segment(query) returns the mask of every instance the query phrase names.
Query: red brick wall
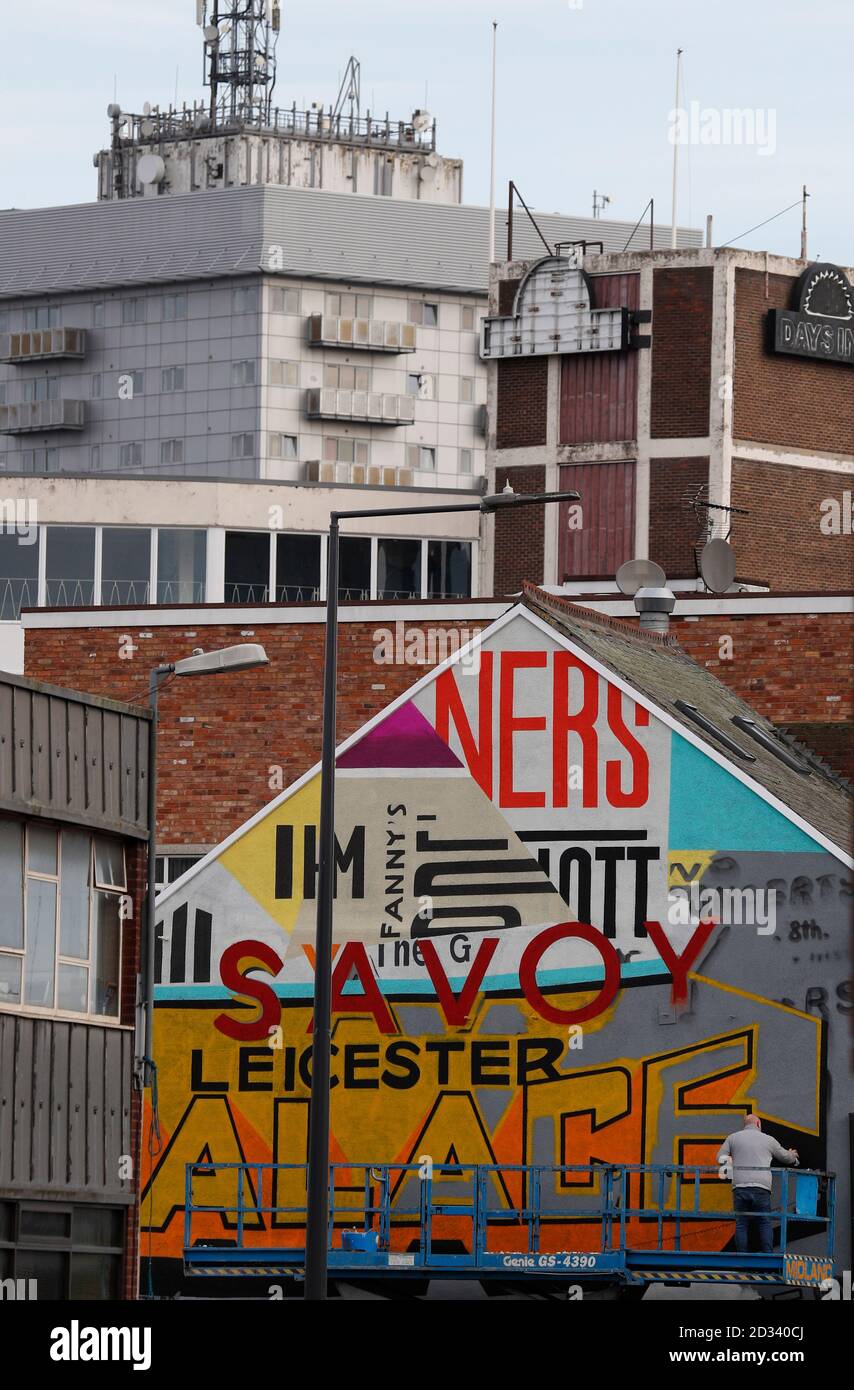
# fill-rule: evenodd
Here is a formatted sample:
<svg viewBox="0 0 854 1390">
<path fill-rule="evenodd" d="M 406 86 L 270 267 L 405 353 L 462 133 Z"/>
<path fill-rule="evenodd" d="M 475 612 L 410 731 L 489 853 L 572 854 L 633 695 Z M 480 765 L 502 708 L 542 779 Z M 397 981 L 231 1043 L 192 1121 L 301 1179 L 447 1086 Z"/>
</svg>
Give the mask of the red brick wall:
<svg viewBox="0 0 854 1390">
<path fill-rule="evenodd" d="M 498 449 L 545 445 L 547 436 L 548 357 L 531 357 L 497 361 L 496 445 Z"/>
<path fill-rule="evenodd" d="M 544 508 L 529 506 L 510 513 L 495 513 L 493 593 L 498 597 L 519 593 L 525 579 L 538 584 L 543 581 L 544 559 Z M 516 493 L 543 493 L 545 489 L 545 470 L 544 466 L 505 468 L 498 464 L 496 474 L 496 488 L 500 492 L 508 480 Z"/>
<path fill-rule="evenodd" d="M 764 274 L 758 271 L 736 270 L 735 280 L 734 437 L 772 443 L 782 446 L 840 453 L 854 453 L 854 373 L 850 366 L 771 353 L 767 346 L 767 313 L 774 308 L 788 308 L 795 277 Z"/>
<path fill-rule="evenodd" d="M 852 777 L 852 729 L 854 725 L 854 631 L 850 614 L 821 614 L 731 615 L 702 617 L 696 621 L 675 620 L 670 627 L 685 651 L 773 723 L 787 729 L 844 776 Z M 721 657 L 730 648 L 720 642 L 723 637 L 732 637 L 732 659 Z"/>
<path fill-rule="evenodd" d="M 215 845 L 319 760 L 321 745 L 321 701 L 324 623 L 265 626 L 249 631 L 236 615 L 232 624 L 194 629 L 180 627 L 31 630 L 26 637 L 25 664 L 28 675 L 87 692 L 139 702 L 151 667 L 190 654 L 196 646 L 212 649 L 254 639 L 266 646 L 270 666 L 240 674 L 176 681 L 162 689 L 159 700 L 158 839 L 163 845 Z M 339 630 L 338 739 L 349 735 L 422 676 L 428 667 L 374 664 L 375 630 L 388 624 L 381 620 L 355 624 L 342 622 Z M 484 621 L 411 623 L 429 633 L 430 628 L 479 630 Z M 138 649 L 131 660 L 117 659 L 118 637 L 130 633 Z M 281 769 L 277 786 L 270 787 L 270 768 Z M 398 605 L 401 618 L 406 621 L 406 603 Z M 538 509 L 521 510 L 520 518 Z"/>
<path fill-rule="evenodd" d="M 708 483 L 709 458 L 651 459 L 650 464 L 650 514 L 649 557 L 663 567 L 668 577 L 694 577 L 698 573 L 695 557 L 699 531 L 696 513 L 686 502 Z M 700 511 L 701 520 L 706 515 Z"/>
<path fill-rule="evenodd" d="M 732 504 L 749 510 L 750 516 L 733 518 L 732 540 L 738 556 L 738 575 L 768 583 L 772 589 L 787 591 L 840 591 L 854 588 L 854 546 L 851 535 L 825 535 L 821 529 L 821 502 L 828 498 L 836 498 L 842 506 L 844 492 L 854 493 L 854 479 L 849 475 L 735 459 L 733 463 Z"/>
<path fill-rule="evenodd" d="M 708 434 L 711 381 L 711 346 L 713 291 L 713 272 L 711 268 L 699 267 L 687 269 L 662 269 L 654 272 L 653 279 L 651 434 L 653 438 L 704 436 Z"/>
</svg>

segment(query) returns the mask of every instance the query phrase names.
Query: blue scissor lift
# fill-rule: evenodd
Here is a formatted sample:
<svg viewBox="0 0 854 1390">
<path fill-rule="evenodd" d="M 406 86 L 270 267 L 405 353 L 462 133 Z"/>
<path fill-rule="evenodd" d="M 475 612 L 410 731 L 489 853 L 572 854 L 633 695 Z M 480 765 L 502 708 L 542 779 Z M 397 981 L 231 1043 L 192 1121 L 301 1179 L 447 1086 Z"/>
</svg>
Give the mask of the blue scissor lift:
<svg viewBox="0 0 854 1390">
<path fill-rule="evenodd" d="M 769 1218 L 779 1226 L 779 1251 L 768 1255 L 683 1249 L 683 1239 L 694 1232 L 734 1221 L 728 1188 L 717 1167 L 665 1164 L 520 1165 L 422 1164 L 337 1163 L 330 1165 L 329 1275 L 345 1280 L 388 1276 L 523 1282 L 531 1276 L 585 1286 L 708 1283 L 771 1284 L 794 1283 L 815 1287 L 834 1275 L 835 1177 L 815 1170 L 772 1169 L 779 1195 Z M 205 1162 L 186 1165 L 184 1267 L 186 1275 L 225 1278 L 240 1276 L 303 1278 L 305 1247 L 258 1243 L 259 1232 L 300 1230 L 305 1226 L 306 1204 L 286 1205 L 275 1200 L 279 1187 L 295 1179 L 304 1193 L 307 1165 Z M 220 1204 L 196 1197 L 198 1178 L 203 1189 L 211 1176 L 233 1174 L 233 1200 Z M 464 1245 L 434 1237 L 434 1221 L 444 1218 L 470 1221 L 471 1239 Z M 599 1230 L 595 1249 L 573 1249 L 572 1232 L 580 1224 Z M 825 1247 L 821 1253 L 787 1252 L 787 1239 L 803 1240 L 806 1231 Z M 710 1210 L 700 1202 L 710 1183 L 726 1193 L 727 1208 Z M 219 1217 L 224 1237 L 199 1236 L 199 1218 Z M 402 1250 L 400 1232 L 418 1228 Z M 512 1204 L 510 1186 L 522 1193 L 521 1205 Z M 565 1244 L 555 1250 L 554 1229 L 561 1230 Z M 496 1206 L 494 1192 L 502 1193 L 503 1203 Z"/>
</svg>

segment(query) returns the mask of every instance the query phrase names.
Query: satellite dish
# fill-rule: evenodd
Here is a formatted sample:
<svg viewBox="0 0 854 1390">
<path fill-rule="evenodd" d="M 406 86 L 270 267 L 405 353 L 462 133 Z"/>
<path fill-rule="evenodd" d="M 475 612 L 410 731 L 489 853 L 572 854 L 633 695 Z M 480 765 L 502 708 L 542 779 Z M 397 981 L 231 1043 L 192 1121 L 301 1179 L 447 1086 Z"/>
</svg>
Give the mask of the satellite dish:
<svg viewBox="0 0 854 1390">
<path fill-rule="evenodd" d="M 139 181 L 144 184 L 159 184 L 165 175 L 166 167 L 163 159 L 159 155 L 145 154 L 139 160 L 137 166 L 137 176 Z"/>
<path fill-rule="evenodd" d="M 145 118 L 140 123 L 140 133 L 142 137 L 146 139 L 151 137 L 154 133 L 155 129 L 155 124 L 151 119 Z"/>
<path fill-rule="evenodd" d="M 732 585 L 736 571 L 736 561 L 734 552 L 728 541 L 717 537 L 707 543 L 700 558 L 700 571 L 707 588 L 714 593 L 724 593 Z"/>
<path fill-rule="evenodd" d="M 203 30 L 203 36 L 208 43 L 214 43 L 219 37 L 219 33 L 217 25 L 206 25 Z"/>
<path fill-rule="evenodd" d="M 107 110 L 107 114 L 110 119 L 115 119 L 121 115 L 121 107 L 115 103 L 109 103 Z"/>
<path fill-rule="evenodd" d="M 412 123 L 414 130 L 420 133 L 430 128 L 432 124 L 432 116 L 425 110 L 416 110 L 413 114 L 412 119 Z"/>
<path fill-rule="evenodd" d="M 656 563 L 647 559 L 633 559 L 622 564 L 616 575 L 616 583 L 622 593 L 629 596 L 636 594 L 640 588 L 663 588 L 666 584 L 666 576 L 664 570 Z"/>
</svg>

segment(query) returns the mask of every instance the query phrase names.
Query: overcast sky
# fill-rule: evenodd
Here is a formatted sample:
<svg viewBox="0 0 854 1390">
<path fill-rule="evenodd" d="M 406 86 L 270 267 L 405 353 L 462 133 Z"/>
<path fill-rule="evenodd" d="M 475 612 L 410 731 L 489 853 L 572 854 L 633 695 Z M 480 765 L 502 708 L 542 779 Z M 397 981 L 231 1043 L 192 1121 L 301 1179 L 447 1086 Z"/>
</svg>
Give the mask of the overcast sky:
<svg viewBox="0 0 854 1390">
<path fill-rule="evenodd" d="M 675 0 L 523 0 L 328 0 L 305 5 L 283 0 L 276 100 L 283 105 L 333 101 L 350 53 L 361 60 L 363 107 L 404 119 L 425 103 L 438 120 L 440 153 L 465 159 L 464 201 L 488 202 L 491 20 L 499 21 L 499 188 L 513 177 L 529 204 L 546 211 L 588 214 L 594 187 L 613 198 L 604 215 L 633 222 L 653 195 L 658 220 L 669 221 L 676 48 L 684 48 L 684 98 L 688 143 L 680 145 L 679 220 L 703 228 L 707 212 L 715 215 L 715 243 L 729 242 L 799 199 L 804 182 L 811 193 L 809 257 L 854 264 L 854 181 L 851 56 L 854 51 L 854 6 L 850 0 L 717 0 L 712 5 Z M 115 91 L 123 108 L 139 112 L 144 100 L 166 105 L 178 91 L 181 101 L 203 96 L 201 46 L 193 0 L 42 0 L 14 7 L 6 0 L 0 20 L 0 206 L 33 207 L 92 200 L 96 191 L 92 154 L 108 140 L 106 109 Z M 797 208 L 738 241 L 740 246 L 798 255 L 801 214 Z M 734 136 L 753 125 L 754 145 L 735 144 Z"/>
</svg>

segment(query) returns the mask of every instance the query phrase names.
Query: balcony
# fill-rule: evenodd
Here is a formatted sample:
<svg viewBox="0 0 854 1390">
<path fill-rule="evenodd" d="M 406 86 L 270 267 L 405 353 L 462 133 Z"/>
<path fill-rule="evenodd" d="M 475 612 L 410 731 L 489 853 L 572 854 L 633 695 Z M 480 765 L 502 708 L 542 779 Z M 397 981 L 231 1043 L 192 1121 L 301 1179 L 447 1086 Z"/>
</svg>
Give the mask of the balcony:
<svg viewBox="0 0 854 1390">
<path fill-rule="evenodd" d="M 11 434 L 40 433 L 64 430 L 83 430 L 86 422 L 86 401 L 66 399 L 55 400 L 29 402 L 0 406 L 0 433 Z"/>
<path fill-rule="evenodd" d="M 416 351 L 416 328 L 414 324 L 359 318 L 346 318 L 323 314 L 315 314 L 308 317 L 308 342 L 310 346 L 344 347 L 378 352 L 405 353 Z"/>
<path fill-rule="evenodd" d="M 307 418 L 355 421 L 394 426 L 414 423 L 414 398 L 409 396 L 348 389 L 326 388 L 313 388 L 306 391 L 305 410 Z"/>
<path fill-rule="evenodd" d="M 21 363 L 64 358 L 84 358 L 86 353 L 86 330 L 79 328 L 52 328 L 54 329 L 24 331 L 0 335 L 0 361 L 11 363 Z"/>
<path fill-rule="evenodd" d="M 306 462 L 305 477 L 307 482 L 334 483 L 392 487 L 413 486 L 414 480 L 413 472 L 410 468 L 364 464 L 348 462 L 315 461 Z"/>
</svg>

